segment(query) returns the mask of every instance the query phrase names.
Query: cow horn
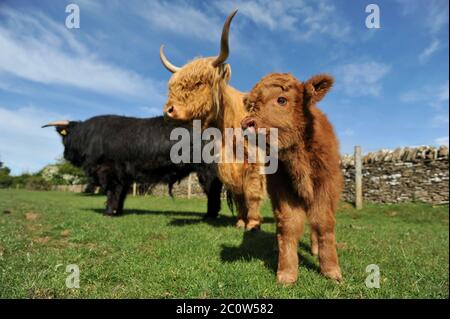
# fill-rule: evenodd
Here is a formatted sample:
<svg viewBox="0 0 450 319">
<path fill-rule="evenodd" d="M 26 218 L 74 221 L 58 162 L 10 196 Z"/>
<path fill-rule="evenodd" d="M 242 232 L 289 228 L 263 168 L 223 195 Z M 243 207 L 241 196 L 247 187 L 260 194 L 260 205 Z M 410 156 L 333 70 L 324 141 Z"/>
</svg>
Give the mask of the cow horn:
<svg viewBox="0 0 450 319">
<path fill-rule="evenodd" d="M 233 18 L 237 12 L 238 11 L 237 9 L 231 13 L 227 18 L 224 24 L 222 32 L 221 41 L 221 50 L 219 55 L 212 63 L 213 66 L 216 67 L 220 65 L 225 62 L 228 57 L 229 53 L 229 44 L 228 42 L 230 25 Z"/>
<path fill-rule="evenodd" d="M 168 70 L 173 73 L 174 73 L 180 70 L 180 67 L 178 67 L 169 62 L 167 58 L 165 57 L 163 49 L 164 49 L 164 45 L 161 45 L 160 50 L 160 58 L 162 63 L 166 68 Z"/>
<path fill-rule="evenodd" d="M 68 120 L 65 120 L 61 121 L 57 121 L 51 122 L 41 127 L 44 128 L 53 126 L 58 127 L 64 127 L 69 125 L 69 121 Z"/>
</svg>

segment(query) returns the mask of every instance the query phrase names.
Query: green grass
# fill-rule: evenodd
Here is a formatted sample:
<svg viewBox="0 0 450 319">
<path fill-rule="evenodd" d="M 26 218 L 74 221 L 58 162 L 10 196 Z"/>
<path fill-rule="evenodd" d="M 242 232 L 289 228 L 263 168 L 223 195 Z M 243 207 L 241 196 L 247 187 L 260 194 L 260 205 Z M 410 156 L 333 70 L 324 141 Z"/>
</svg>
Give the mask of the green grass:
<svg viewBox="0 0 450 319">
<path fill-rule="evenodd" d="M 301 260 L 299 281 L 288 288 L 275 282 L 276 260 L 275 224 L 269 204 L 265 203 L 262 212 L 266 219 L 260 233 L 244 232 L 233 227 L 234 218 L 225 207 L 220 219 L 212 222 L 202 222 L 206 201 L 198 199 L 191 200 L 163 198 L 129 198 L 126 204 L 127 214 L 116 218 L 105 217 L 101 213 L 105 199 L 101 196 L 89 196 L 67 193 L 0 190 L 0 298 L 254 298 L 448 298 L 449 244 L 448 206 L 433 207 L 425 204 L 369 205 L 357 212 L 348 204 L 342 204 L 337 215 L 337 237 L 344 282 L 338 285 L 322 277 L 318 272 L 318 260 L 310 255 L 308 230 L 299 247 Z M 368 264 L 377 264 L 381 272 L 381 286 L 378 290 L 365 287 L 366 268 Z M 81 273 L 79 289 L 68 289 L 65 285 L 67 264 L 78 264 Z"/>
</svg>

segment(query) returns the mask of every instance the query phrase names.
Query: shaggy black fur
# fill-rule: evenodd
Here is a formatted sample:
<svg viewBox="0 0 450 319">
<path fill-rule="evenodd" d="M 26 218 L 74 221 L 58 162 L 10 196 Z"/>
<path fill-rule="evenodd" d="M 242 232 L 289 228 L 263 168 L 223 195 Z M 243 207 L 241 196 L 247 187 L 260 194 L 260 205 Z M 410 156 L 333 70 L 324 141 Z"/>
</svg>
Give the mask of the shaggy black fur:
<svg viewBox="0 0 450 319">
<path fill-rule="evenodd" d="M 93 183 L 101 186 L 107 195 L 106 214 L 111 215 L 118 215 L 122 213 L 125 199 L 133 181 L 154 185 L 158 183 L 164 183 L 169 185 L 169 193 L 171 194 L 172 186 L 187 176 L 192 172 L 196 172 L 201 185 L 208 198 L 208 204 L 206 217 L 217 217 L 221 204 L 221 196 L 222 184 L 216 174 L 216 166 L 212 164 L 198 163 L 187 164 L 183 163 L 175 164 L 170 159 L 170 149 L 177 141 L 170 141 L 170 132 L 181 125 L 170 122 L 165 122 L 163 117 L 143 119 L 110 115 L 94 117 L 85 121 L 71 121 L 68 126 L 59 126 L 55 128 L 63 138 L 64 150 L 64 158 L 74 165 L 82 168 Z"/>
</svg>

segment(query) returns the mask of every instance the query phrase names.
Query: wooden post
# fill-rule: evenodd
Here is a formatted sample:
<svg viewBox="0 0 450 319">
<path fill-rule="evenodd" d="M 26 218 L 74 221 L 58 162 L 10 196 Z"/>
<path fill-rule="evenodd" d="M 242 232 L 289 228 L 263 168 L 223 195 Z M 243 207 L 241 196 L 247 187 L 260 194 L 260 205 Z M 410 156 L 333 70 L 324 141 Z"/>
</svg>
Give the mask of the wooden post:
<svg viewBox="0 0 450 319">
<path fill-rule="evenodd" d="M 135 181 L 133 184 L 133 197 L 136 197 L 137 193 L 137 185 Z"/>
<path fill-rule="evenodd" d="M 355 206 L 358 210 L 362 209 L 363 205 L 362 179 L 362 163 L 361 148 L 358 144 L 355 148 L 354 158 L 355 164 Z"/>
<path fill-rule="evenodd" d="M 191 199 L 191 195 L 192 189 L 191 190 L 192 185 L 191 187 L 192 181 L 192 174 L 189 174 L 188 179 L 188 193 L 187 195 L 188 199 Z"/>
</svg>

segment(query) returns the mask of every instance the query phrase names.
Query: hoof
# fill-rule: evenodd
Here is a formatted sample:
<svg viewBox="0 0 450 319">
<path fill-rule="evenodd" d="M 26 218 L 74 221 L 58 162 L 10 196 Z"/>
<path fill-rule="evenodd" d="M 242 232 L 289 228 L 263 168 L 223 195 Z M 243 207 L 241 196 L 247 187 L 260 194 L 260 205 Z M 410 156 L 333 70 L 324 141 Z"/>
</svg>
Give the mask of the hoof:
<svg viewBox="0 0 450 319">
<path fill-rule="evenodd" d="M 247 225 L 245 229 L 246 231 L 255 232 L 259 232 L 261 228 L 261 225 L 257 224 L 259 225 L 255 225 L 251 227 Z"/>
<path fill-rule="evenodd" d="M 315 246 L 311 247 L 311 254 L 316 257 L 318 256 L 319 252 L 318 247 L 313 247 Z"/>
<path fill-rule="evenodd" d="M 343 280 L 341 272 L 339 268 L 335 268 L 337 269 L 334 269 L 326 271 L 321 271 L 322 275 L 338 283 L 341 283 Z"/>
<path fill-rule="evenodd" d="M 260 221 L 250 221 L 246 226 L 246 230 L 249 231 L 259 231 L 261 227 L 261 225 Z"/>
<path fill-rule="evenodd" d="M 119 216 L 122 215 L 123 212 L 122 211 L 112 210 L 106 210 L 103 215 L 111 217 Z"/>
<path fill-rule="evenodd" d="M 245 222 L 241 219 L 239 220 L 238 220 L 236 224 L 236 228 L 245 228 Z"/>
<path fill-rule="evenodd" d="M 295 283 L 297 281 L 298 275 L 297 273 L 287 272 L 278 272 L 277 275 L 277 282 L 281 284 L 287 285 L 291 285 Z"/>
</svg>

